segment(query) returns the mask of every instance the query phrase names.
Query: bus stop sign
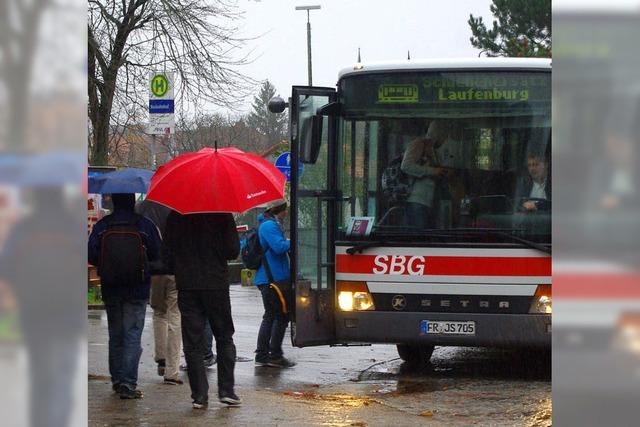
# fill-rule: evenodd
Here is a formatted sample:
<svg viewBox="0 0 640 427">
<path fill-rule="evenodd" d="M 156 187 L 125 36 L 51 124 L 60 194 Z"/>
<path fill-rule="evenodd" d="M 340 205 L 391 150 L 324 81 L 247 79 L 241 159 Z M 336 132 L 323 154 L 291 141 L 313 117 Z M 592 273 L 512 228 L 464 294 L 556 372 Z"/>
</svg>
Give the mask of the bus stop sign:
<svg viewBox="0 0 640 427">
<path fill-rule="evenodd" d="M 274 163 L 277 168 L 285 175 L 287 182 L 291 181 L 291 152 L 284 152 L 278 156 Z M 298 177 L 302 176 L 303 170 L 304 168 L 302 163 L 298 161 Z"/>
</svg>

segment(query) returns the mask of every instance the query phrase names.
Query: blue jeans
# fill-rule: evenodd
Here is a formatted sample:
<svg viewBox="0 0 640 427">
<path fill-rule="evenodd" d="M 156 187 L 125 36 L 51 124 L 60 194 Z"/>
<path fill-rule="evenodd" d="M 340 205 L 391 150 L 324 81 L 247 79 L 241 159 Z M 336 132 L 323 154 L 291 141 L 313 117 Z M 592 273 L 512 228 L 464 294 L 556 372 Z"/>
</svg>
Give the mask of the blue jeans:
<svg viewBox="0 0 640 427">
<path fill-rule="evenodd" d="M 435 222 L 434 209 L 422 204 L 411 202 L 407 202 L 405 208 L 405 225 L 412 227 L 416 227 L 422 229 L 430 229 L 435 228 Z"/>
<path fill-rule="evenodd" d="M 111 376 L 111 380 L 114 385 L 121 384 L 133 389 L 137 386 L 139 360 L 142 353 L 141 338 L 144 326 L 147 300 L 143 299 L 132 300 L 120 297 L 112 297 L 105 301 L 105 306 L 107 314 L 109 337 L 109 368 Z"/>
<path fill-rule="evenodd" d="M 283 356 L 282 344 L 288 323 L 288 316 L 283 314 L 280 301 L 275 291 L 268 285 L 264 285 L 257 288 L 261 291 L 264 308 L 265 310 L 258 335 L 256 354 L 256 361 L 264 362 L 270 358 L 274 360 Z"/>
</svg>

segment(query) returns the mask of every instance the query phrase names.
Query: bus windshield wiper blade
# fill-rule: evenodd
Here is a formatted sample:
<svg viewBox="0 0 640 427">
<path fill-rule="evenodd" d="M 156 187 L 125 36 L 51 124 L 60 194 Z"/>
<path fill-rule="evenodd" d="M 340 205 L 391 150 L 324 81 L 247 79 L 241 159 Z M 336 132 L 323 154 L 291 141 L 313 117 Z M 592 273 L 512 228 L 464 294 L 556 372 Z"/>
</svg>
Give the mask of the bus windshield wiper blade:
<svg viewBox="0 0 640 427">
<path fill-rule="evenodd" d="M 485 233 L 507 238 L 513 241 L 515 241 L 533 249 L 535 249 L 548 254 L 551 254 L 551 246 L 546 246 L 546 245 L 531 241 L 527 239 L 516 236 L 507 231 L 515 231 L 518 229 L 503 229 L 481 228 L 456 228 L 454 229 L 447 229 L 446 232 L 474 233 L 478 234 Z"/>
<path fill-rule="evenodd" d="M 382 245 L 382 242 L 376 241 L 371 241 L 369 242 L 365 242 L 357 244 L 347 249 L 346 250 L 347 254 L 352 255 L 356 253 L 361 253 L 366 249 Z"/>
<path fill-rule="evenodd" d="M 356 253 L 362 253 L 366 249 L 378 246 L 382 246 L 384 243 L 380 241 L 369 241 L 356 244 L 346 250 L 347 254 L 352 255 Z M 447 230 L 429 229 L 417 229 L 412 232 L 426 236 L 444 238 L 450 237 L 454 237 L 457 235 L 452 233 L 447 233 Z M 382 233 L 378 232 L 375 234 L 382 235 L 388 234 L 392 236 L 399 234 L 389 231 L 389 233 Z"/>
</svg>

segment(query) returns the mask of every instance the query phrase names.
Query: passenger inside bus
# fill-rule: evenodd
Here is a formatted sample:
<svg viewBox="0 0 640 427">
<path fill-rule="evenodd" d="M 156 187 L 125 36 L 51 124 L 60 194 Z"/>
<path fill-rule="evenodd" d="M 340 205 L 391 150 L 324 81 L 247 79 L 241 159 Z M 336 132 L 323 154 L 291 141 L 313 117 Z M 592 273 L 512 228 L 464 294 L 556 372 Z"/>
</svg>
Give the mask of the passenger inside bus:
<svg viewBox="0 0 640 427">
<path fill-rule="evenodd" d="M 550 210 L 551 204 L 551 185 L 549 164 L 544 155 L 534 152 L 530 152 L 527 156 L 527 175 L 520 178 L 517 185 L 514 199 L 516 204 L 516 210 L 526 212 L 546 211 Z"/>
<path fill-rule="evenodd" d="M 419 137 L 410 142 L 404 154 L 401 166 L 402 171 L 413 179 L 405 205 L 405 222 L 407 226 L 422 228 L 435 228 L 437 211 L 436 196 L 446 171 L 441 165 L 438 150 L 447 139 L 449 122 L 433 120 L 430 124 L 425 138 Z"/>
</svg>

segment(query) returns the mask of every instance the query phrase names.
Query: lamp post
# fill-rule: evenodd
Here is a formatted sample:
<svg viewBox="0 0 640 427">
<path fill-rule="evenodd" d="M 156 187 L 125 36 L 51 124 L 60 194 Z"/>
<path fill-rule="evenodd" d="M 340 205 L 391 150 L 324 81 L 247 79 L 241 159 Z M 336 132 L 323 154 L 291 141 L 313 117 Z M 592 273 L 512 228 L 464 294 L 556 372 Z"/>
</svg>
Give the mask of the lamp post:
<svg viewBox="0 0 640 427">
<path fill-rule="evenodd" d="M 310 10 L 317 10 L 321 8 L 321 5 L 312 5 L 308 6 L 296 6 L 295 10 L 307 10 L 307 50 L 308 56 L 308 85 L 312 87 L 312 78 L 311 45 L 311 32 L 310 19 L 309 14 L 310 16 Z"/>
</svg>

